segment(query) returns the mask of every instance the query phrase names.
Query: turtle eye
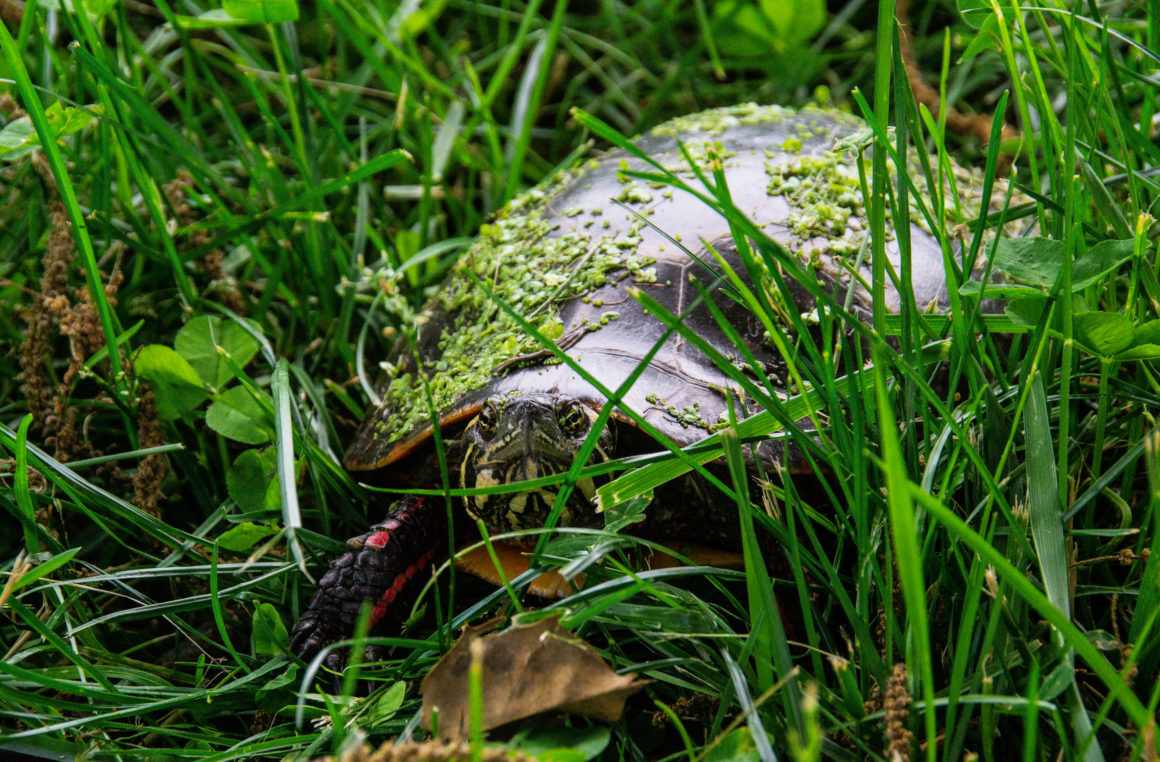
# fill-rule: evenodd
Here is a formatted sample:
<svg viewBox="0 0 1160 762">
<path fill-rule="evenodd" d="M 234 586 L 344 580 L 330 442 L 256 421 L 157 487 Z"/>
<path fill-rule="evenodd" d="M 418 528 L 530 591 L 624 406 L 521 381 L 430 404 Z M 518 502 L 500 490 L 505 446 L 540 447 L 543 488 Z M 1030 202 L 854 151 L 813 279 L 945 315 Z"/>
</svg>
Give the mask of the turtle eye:
<svg viewBox="0 0 1160 762">
<path fill-rule="evenodd" d="M 476 422 L 477 431 L 485 438 L 489 438 L 495 433 L 499 417 L 499 412 L 498 407 L 494 401 L 488 399 L 485 403 L 477 417 Z"/>
<path fill-rule="evenodd" d="M 587 430 L 589 423 L 589 419 L 585 412 L 583 405 L 576 401 L 572 401 L 565 404 L 559 414 L 558 422 L 562 430 L 567 433 L 575 435 L 583 433 Z"/>
</svg>

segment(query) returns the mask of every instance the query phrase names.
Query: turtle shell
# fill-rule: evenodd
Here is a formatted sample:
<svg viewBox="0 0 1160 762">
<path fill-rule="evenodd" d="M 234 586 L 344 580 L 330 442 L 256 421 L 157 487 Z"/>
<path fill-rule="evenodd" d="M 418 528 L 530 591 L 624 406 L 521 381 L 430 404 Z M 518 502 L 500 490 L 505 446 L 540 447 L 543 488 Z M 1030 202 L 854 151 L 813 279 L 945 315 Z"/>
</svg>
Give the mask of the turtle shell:
<svg viewBox="0 0 1160 762">
<path fill-rule="evenodd" d="M 533 393 L 566 395 L 598 408 L 606 397 L 567 364 L 560 363 L 495 303 L 500 300 L 565 350 L 575 362 L 608 389 L 620 388 L 658 343 L 664 341 L 624 396 L 617 412 L 629 407 L 678 446 L 698 441 L 725 418 L 732 381 L 701 352 L 676 334 L 664 338 L 665 326 L 629 292 L 632 287 L 647 292 L 674 314 L 682 314 L 700 293 L 693 280 L 704 286 L 717 279 L 708 243 L 738 272 L 743 272 L 727 221 L 716 210 L 686 191 L 651 186 L 623 174 L 625 169 L 650 170 L 641 160 L 617 150 L 565 172 L 515 200 L 481 234 L 419 316 L 414 336 L 400 341 L 385 367 L 389 376 L 381 404 L 360 427 L 345 456 L 348 469 L 369 470 L 390 465 L 431 440 L 431 403 L 442 426 L 453 426 L 474 416 L 488 397 Z M 635 142 L 643 152 L 696 187 L 701 186 L 687 161 L 694 160 L 710 179 L 709 160 L 719 157 L 732 201 L 768 235 L 811 264 L 819 279 L 844 294 L 853 282 L 852 306 L 863 317 L 871 313 L 868 264 L 852 279 L 853 263 L 866 238 L 856 156 L 837 149 L 837 143 L 868 130 L 862 121 L 837 111 L 748 105 L 705 112 L 666 123 Z M 911 271 L 916 304 L 947 306 L 942 249 L 930 234 L 914 225 L 911 234 Z M 755 317 L 719 289 L 711 298 L 758 361 L 774 374 L 781 364 Z M 703 303 L 686 317 L 686 325 L 723 354 L 737 350 Z M 898 311 L 901 298 L 892 282 L 886 284 L 887 310 Z M 802 288 L 792 307 L 805 314 L 815 306 Z M 887 253 L 896 271 L 900 266 L 897 245 L 888 240 Z"/>
</svg>

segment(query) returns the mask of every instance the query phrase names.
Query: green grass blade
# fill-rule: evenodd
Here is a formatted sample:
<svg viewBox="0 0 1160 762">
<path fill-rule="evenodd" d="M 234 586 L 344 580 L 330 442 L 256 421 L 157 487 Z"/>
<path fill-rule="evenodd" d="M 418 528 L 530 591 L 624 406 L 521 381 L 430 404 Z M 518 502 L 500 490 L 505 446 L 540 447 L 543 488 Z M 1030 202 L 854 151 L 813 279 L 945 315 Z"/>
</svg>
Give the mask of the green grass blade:
<svg viewBox="0 0 1160 762">
<path fill-rule="evenodd" d="M 36 525 L 35 512 L 29 489 L 27 443 L 28 432 L 32 422 L 32 415 L 27 415 L 21 421 L 16 433 L 14 450 L 15 462 L 14 490 L 19 519 L 24 535 L 25 552 L 30 555 L 40 552 L 40 542 Z"/>
<path fill-rule="evenodd" d="M 1151 723 L 1149 713 L 1115 669 L 1087 638 L 1027 577 L 984 538 L 978 534 L 937 499 L 913 485 L 908 485 L 911 498 L 919 502 L 928 514 L 940 523 L 959 541 L 965 544 L 993 567 L 998 578 L 1060 632 L 1064 644 L 1073 649 L 1088 665 L 1137 726 L 1143 728 Z"/>
<path fill-rule="evenodd" d="M 1041 375 L 1037 375 L 1031 380 L 1029 397 L 1024 412 L 1026 447 L 1028 463 L 1028 503 L 1033 541 L 1047 597 L 1059 610 L 1063 616 L 1070 619 L 1071 611 L 1066 550 L 1059 501 L 1059 479 L 1055 468 L 1054 451 Z"/>
<path fill-rule="evenodd" d="M 295 536 L 295 531 L 303 525 L 298 502 L 296 467 L 294 452 L 294 431 L 291 425 L 291 395 L 288 364 L 285 359 L 281 359 L 276 366 L 272 386 L 275 420 L 275 445 L 277 449 L 277 475 L 282 503 L 282 515 L 292 556 L 301 570 L 305 573 L 305 559 L 302 549 Z"/>
<path fill-rule="evenodd" d="M 758 538 L 752 513 L 748 486 L 750 478 L 735 426 L 735 419 L 732 427 L 721 432 L 726 460 L 734 485 L 743 545 L 750 613 L 755 626 L 750 635 L 758 680 L 758 690 L 763 693 L 774 686 L 774 675 L 770 668 L 775 669 L 778 680 L 784 680 L 783 704 L 793 726 L 800 735 L 805 733 L 804 719 L 801 713 L 801 690 L 793 675 L 793 664 L 780 611 L 772 593 L 770 576 Z M 760 749 L 763 741 L 757 740 Z M 756 735 L 760 727 L 754 729 Z"/>
<path fill-rule="evenodd" d="M 936 757 L 937 718 L 934 710 L 935 688 L 922 556 L 917 530 L 921 514 L 909 495 L 911 484 L 905 467 L 897 434 L 898 429 L 885 376 L 880 369 L 880 363 L 875 361 L 875 387 L 882 444 L 882 468 L 885 475 L 891 534 L 904 599 L 906 604 L 908 644 L 906 648 L 907 661 L 918 666 L 917 671 L 924 703 L 923 722 L 926 734 L 927 758 L 933 761 Z"/>
</svg>

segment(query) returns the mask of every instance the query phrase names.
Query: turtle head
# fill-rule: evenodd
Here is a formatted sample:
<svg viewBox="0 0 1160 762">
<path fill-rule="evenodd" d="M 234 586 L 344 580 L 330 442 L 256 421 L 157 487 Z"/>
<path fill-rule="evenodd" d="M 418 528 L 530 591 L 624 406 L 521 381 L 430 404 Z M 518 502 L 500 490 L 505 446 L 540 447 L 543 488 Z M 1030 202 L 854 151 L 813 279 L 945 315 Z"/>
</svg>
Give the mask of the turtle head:
<svg viewBox="0 0 1160 762">
<path fill-rule="evenodd" d="M 575 398 L 551 394 L 523 394 L 488 399 L 464 431 L 464 458 L 461 470 L 462 487 L 483 488 L 542 478 L 568 471 L 589 434 L 598 414 L 591 406 Z M 467 510 L 474 518 L 482 519 L 491 532 L 543 526 L 557 497 L 559 485 L 545 485 L 518 492 L 471 495 L 466 498 Z M 575 485 L 560 520 L 560 525 L 593 525 L 597 518 L 594 504 L 595 486 L 591 478 L 583 478 Z M 613 445 L 612 430 L 605 426 L 590 458 L 594 461 L 607 459 Z"/>
</svg>

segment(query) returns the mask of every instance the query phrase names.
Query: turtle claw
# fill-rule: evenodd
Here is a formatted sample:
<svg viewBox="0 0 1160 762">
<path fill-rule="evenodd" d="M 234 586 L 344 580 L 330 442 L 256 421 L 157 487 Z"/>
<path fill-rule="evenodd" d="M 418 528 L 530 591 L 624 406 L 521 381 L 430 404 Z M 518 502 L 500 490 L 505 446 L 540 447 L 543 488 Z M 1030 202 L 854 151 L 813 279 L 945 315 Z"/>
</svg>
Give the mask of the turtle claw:
<svg viewBox="0 0 1160 762">
<path fill-rule="evenodd" d="M 446 512 L 429 499 L 421 496 L 409 496 L 400 502 L 384 521 L 372 527 L 370 531 L 347 542 L 350 551 L 337 558 L 319 581 L 318 589 L 306 610 L 292 630 L 289 649 L 306 662 L 329 645 L 353 635 L 362 608 L 368 602 L 371 607 L 368 632 L 386 634 L 400 627 L 410 612 L 411 605 L 427 577 L 425 573 L 446 544 Z M 346 663 L 346 648 L 335 648 L 326 655 L 324 665 L 340 674 Z"/>
<path fill-rule="evenodd" d="M 311 615 L 314 612 L 307 612 L 297 623 L 291 633 L 290 644 L 290 652 L 304 661 L 309 661 L 328 643 L 337 639 L 327 628 L 323 627 L 316 617 Z"/>
</svg>

